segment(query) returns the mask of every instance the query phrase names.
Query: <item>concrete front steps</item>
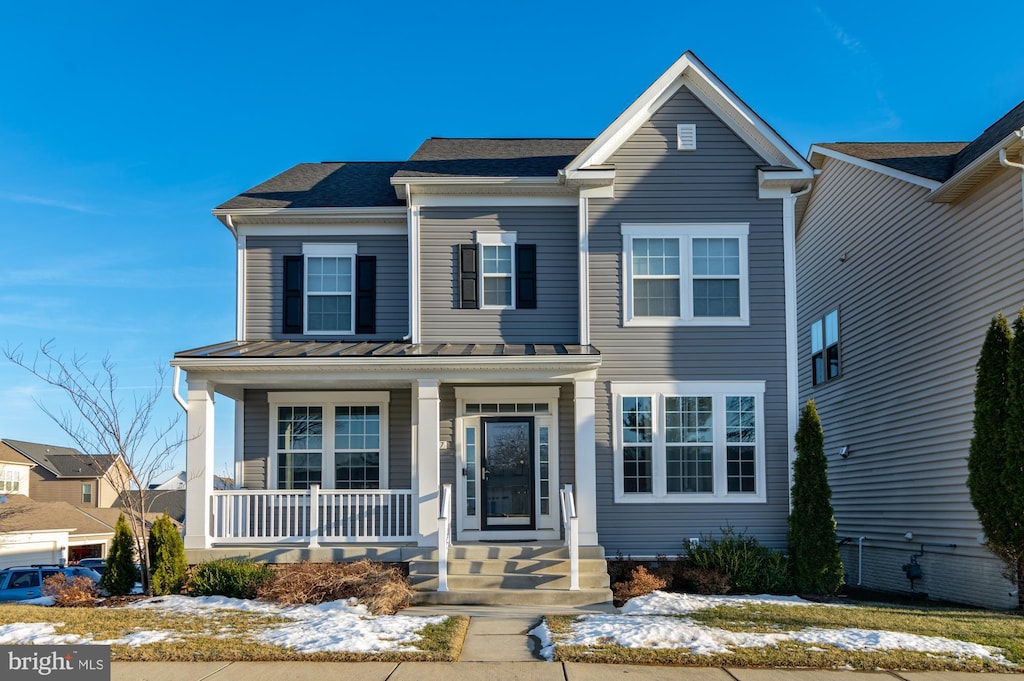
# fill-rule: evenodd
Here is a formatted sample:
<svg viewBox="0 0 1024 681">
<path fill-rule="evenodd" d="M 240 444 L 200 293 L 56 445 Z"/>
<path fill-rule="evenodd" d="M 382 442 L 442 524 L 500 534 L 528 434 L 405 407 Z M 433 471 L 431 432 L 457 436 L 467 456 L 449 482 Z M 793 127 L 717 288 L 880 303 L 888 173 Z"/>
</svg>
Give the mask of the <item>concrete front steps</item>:
<svg viewBox="0 0 1024 681">
<path fill-rule="evenodd" d="M 432 552 L 423 558 L 409 561 L 410 583 L 416 592 L 414 604 L 515 605 L 577 606 L 611 602 L 612 598 L 603 547 L 597 546 L 580 547 L 579 573 L 580 591 L 570 591 L 570 564 L 568 550 L 561 542 L 524 544 L 504 543 L 475 543 L 455 544 L 448 551 L 448 592 L 438 592 L 437 552 Z"/>
</svg>

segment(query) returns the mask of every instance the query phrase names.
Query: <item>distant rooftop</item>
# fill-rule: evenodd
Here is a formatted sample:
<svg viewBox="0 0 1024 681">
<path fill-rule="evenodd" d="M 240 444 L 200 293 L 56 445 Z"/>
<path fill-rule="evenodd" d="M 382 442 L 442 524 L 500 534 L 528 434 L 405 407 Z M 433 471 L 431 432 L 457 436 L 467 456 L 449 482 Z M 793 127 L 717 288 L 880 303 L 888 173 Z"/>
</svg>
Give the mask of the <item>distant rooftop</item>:
<svg viewBox="0 0 1024 681">
<path fill-rule="evenodd" d="M 37 464 L 59 477 L 69 477 L 74 478 L 103 476 L 118 458 L 112 455 L 91 455 L 85 454 L 74 448 L 21 441 L 3 438 L 3 442 Z"/>
</svg>

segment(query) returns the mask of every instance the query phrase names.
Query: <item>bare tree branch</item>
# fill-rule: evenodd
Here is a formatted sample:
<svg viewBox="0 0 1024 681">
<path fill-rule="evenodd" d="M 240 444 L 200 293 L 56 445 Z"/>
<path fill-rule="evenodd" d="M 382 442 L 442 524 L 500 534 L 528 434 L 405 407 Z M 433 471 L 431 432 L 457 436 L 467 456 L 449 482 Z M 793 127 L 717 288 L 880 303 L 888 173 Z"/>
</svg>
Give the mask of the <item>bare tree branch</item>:
<svg viewBox="0 0 1024 681">
<path fill-rule="evenodd" d="M 148 575 L 149 556 L 146 535 L 147 493 L 149 484 L 159 475 L 169 469 L 171 457 L 184 441 L 180 427 L 180 413 L 163 425 L 154 424 L 155 412 L 167 380 L 167 367 L 156 366 L 153 387 L 141 394 L 133 393 L 130 402 L 120 394 L 116 366 L 108 354 L 103 358 L 98 369 L 90 367 L 85 356 L 76 354 L 67 360 L 55 351 L 52 340 L 41 344 L 39 350 L 30 361 L 19 347 L 3 349 L 5 357 L 47 384 L 61 390 L 72 407 L 48 405 L 37 399 L 35 404 L 86 454 L 105 454 L 115 456 L 116 460 L 107 473 L 108 479 L 120 498 L 135 537 L 136 546 L 142 567 L 144 589 L 149 592 Z"/>
</svg>

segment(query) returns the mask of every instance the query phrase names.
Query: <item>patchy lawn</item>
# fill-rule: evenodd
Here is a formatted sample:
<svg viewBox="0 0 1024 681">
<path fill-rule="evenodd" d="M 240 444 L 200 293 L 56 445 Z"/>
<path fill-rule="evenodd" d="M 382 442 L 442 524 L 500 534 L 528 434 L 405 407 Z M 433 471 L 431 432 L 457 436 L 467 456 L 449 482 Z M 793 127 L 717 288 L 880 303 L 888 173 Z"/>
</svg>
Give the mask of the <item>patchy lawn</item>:
<svg viewBox="0 0 1024 681">
<path fill-rule="evenodd" d="M 123 608 L 61 608 L 8 604 L 0 604 L 0 643 L 71 644 L 85 643 L 110 644 L 114 660 L 225 660 L 412 661 L 457 661 L 468 626 L 467 617 L 372 616 L 365 608 L 336 601 L 314 606 L 285 607 L 263 602 L 216 597 L 195 598 L 172 596 L 143 600 Z"/>
<path fill-rule="evenodd" d="M 540 638 L 548 658 L 560 661 L 715 666 L 744 666 L 911 670 L 1024 671 L 1016 666 L 1024 662 L 1024 616 L 988 611 L 870 605 L 824 605 L 793 598 L 698 596 L 657 592 L 628 602 L 620 615 L 553 616 L 532 632 Z"/>
</svg>

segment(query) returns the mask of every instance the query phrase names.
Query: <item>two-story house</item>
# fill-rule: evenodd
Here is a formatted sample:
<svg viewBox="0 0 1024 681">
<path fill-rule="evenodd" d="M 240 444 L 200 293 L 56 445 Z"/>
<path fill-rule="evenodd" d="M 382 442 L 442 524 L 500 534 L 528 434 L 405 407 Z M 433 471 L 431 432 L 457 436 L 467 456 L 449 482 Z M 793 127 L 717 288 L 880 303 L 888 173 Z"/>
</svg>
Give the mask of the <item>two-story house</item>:
<svg viewBox="0 0 1024 681">
<path fill-rule="evenodd" d="M 37 501 L 46 502 L 60 501 L 77 506 L 97 508 L 107 508 L 116 504 L 118 497 L 119 482 L 127 472 L 123 459 L 115 455 L 90 455 L 73 448 L 3 438 L 0 442 L 0 453 L 7 475 L 18 475 L 24 494 Z M 26 463 L 26 470 L 15 469 L 19 460 Z"/>
<path fill-rule="evenodd" d="M 530 588 L 577 589 L 606 600 L 607 576 L 571 580 L 545 573 L 545 558 L 581 556 L 580 569 L 618 551 L 636 556 L 677 555 L 689 539 L 731 525 L 778 547 L 786 542 L 791 444 L 797 416 L 794 197 L 812 181 L 812 167 L 692 54 L 687 52 L 594 139 L 427 139 L 407 161 L 303 163 L 233 198 L 213 211 L 237 240 L 237 338 L 175 355 L 171 365 L 187 373 L 187 505 L 185 543 L 191 559 L 240 554 L 268 560 L 338 560 L 361 555 L 408 562 L 430 575 L 420 587 L 466 591 L 501 586 L 511 602 L 522 602 Z M 214 490 L 214 396 L 235 401 L 236 490 Z M 456 573 L 477 568 L 444 563 L 451 559 L 502 559 L 507 578 L 484 582 Z M 569 542 L 569 555 L 545 550 Z"/>
<path fill-rule="evenodd" d="M 1022 102 L 970 142 L 817 144 L 811 148 L 810 161 L 819 173 L 811 192 L 799 200 L 797 241 L 801 399 L 814 398 L 824 427 L 838 533 L 849 541 L 843 548 L 849 583 L 873 589 L 926 592 L 930 597 L 1010 609 L 1019 605 L 1015 587 L 1003 578 L 1003 564 L 989 552 L 966 486 L 968 452 L 973 433 L 973 396 L 977 358 L 990 320 L 998 311 L 1012 319 L 1024 302 L 1024 194 L 1022 190 L 1024 106 Z"/>
</svg>

